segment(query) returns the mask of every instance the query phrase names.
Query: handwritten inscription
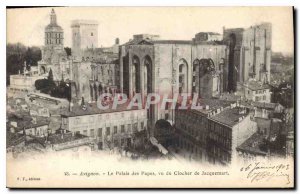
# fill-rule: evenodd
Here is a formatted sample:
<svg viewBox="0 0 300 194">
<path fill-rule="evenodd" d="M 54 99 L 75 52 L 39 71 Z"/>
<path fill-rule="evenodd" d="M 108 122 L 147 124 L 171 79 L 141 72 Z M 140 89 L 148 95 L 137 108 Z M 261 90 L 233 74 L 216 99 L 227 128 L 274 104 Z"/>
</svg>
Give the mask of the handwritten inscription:
<svg viewBox="0 0 300 194">
<path fill-rule="evenodd" d="M 270 164 L 266 164 L 259 162 L 255 162 L 257 163 L 252 163 L 246 166 L 241 168 L 240 171 L 246 173 L 247 179 L 251 180 L 251 182 L 265 181 L 269 181 L 274 179 L 275 178 L 280 178 L 287 182 L 285 183 L 288 184 L 291 182 L 289 173 L 290 168 L 289 164 L 280 164 L 276 165 Z"/>
</svg>

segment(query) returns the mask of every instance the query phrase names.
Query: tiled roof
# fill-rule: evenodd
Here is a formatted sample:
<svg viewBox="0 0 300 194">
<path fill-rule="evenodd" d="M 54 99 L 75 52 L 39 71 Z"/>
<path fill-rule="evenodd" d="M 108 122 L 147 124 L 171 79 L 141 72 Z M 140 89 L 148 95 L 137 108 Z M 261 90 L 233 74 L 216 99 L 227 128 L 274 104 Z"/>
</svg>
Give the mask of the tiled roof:
<svg viewBox="0 0 300 194">
<path fill-rule="evenodd" d="M 16 121 L 17 123 L 17 127 L 15 128 L 17 132 L 23 130 L 24 128 L 26 129 L 38 127 L 42 126 L 49 125 L 49 120 L 43 117 L 35 117 L 36 119 L 36 123 L 33 123 L 32 121 L 32 117 L 28 115 L 22 115 L 22 117 L 13 114 L 8 116 L 10 122 L 11 121 Z M 9 123 L 8 127 L 12 127 Z"/>
<path fill-rule="evenodd" d="M 25 136 L 22 134 L 16 133 L 12 133 L 8 131 L 7 130 L 6 139 L 6 144 L 7 148 L 11 146 L 14 146 L 25 141 Z"/>
<path fill-rule="evenodd" d="M 236 108 L 227 108 L 220 112 L 221 113 L 216 114 L 210 118 L 210 119 L 226 125 L 232 127 L 241 121 L 239 119 L 248 115 L 248 113 L 239 113 L 239 107 L 234 107 Z"/>
<path fill-rule="evenodd" d="M 259 147 L 263 142 L 264 137 L 260 134 L 259 133 L 255 133 L 251 136 L 244 142 L 239 146 L 235 149 L 237 149 L 237 151 L 247 152 L 251 154 L 261 155 L 265 156 L 267 153 L 259 148 Z"/>
</svg>

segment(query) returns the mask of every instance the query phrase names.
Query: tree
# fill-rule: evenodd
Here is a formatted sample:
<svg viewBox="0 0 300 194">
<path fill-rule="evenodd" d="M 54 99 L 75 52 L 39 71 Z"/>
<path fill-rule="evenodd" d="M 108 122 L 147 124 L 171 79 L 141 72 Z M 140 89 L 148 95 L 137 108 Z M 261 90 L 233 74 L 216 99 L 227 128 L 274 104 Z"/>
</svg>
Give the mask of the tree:
<svg viewBox="0 0 300 194">
<path fill-rule="evenodd" d="M 25 60 L 27 64 L 27 69 L 28 71 L 30 66 L 36 66 L 37 62 L 41 60 L 41 52 L 40 48 L 36 47 L 27 47 L 20 43 L 15 43 L 17 44 L 7 44 L 6 47 L 6 64 L 7 72 L 6 77 L 7 81 L 7 85 L 9 85 L 9 81 L 10 75 L 21 73 L 23 73 L 23 66 Z"/>
</svg>

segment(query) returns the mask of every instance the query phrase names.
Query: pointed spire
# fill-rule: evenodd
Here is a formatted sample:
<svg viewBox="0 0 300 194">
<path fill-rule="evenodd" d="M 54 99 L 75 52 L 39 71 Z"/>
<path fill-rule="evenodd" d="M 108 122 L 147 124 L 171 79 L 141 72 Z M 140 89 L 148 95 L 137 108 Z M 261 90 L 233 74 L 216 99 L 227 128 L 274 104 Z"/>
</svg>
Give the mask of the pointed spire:
<svg viewBox="0 0 300 194">
<path fill-rule="evenodd" d="M 54 25 L 58 24 L 56 22 L 56 15 L 54 9 L 52 9 L 50 16 L 50 24 Z"/>
</svg>

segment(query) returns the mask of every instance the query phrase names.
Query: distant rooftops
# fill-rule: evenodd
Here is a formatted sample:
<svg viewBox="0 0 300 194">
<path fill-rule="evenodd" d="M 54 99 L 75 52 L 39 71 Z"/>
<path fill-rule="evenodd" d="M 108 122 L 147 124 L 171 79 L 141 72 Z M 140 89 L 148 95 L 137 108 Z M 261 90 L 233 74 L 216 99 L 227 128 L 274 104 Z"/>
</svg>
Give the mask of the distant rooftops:
<svg viewBox="0 0 300 194">
<path fill-rule="evenodd" d="M 49 120 L 43 117 L 36 117 L 32 118 L 31 116 L 23 114 L 24 115 L 20 116 L 16 114 L 10 114 L 8 115 L 10 122 L 7 127 L 11 128 L 12 126 L 16 131 L 17 132 L 24 130 L 22 129 L 27 129 L 34 128 L 42 126 L 49 125 Z M 12 122 L 15 122 L 15 124 L 12 124 Z"/>
<path fill-rule="evenodd" d="M 159 35 L 145 34 L 135 34 L 137 35 L 133 35 L 133 39 L 136 40 L 144 40 L 142 39 L 151 40 L 157 40 L 161 37 Z"/>
<path fill-rule="evenodd" d="M 87 136 L 80 134 L 76 134 L 78 133 L 73 134 L 72 132 L 65 130 L 65 131 L 61 133 L 61 129 L 58 129 L 54 134 L 50 134 L 48 137 L 48 141 L 52 144 L 59 144 L 73 141 L 85 138 L 89 138 Z M 74 147 L 76 147 L 75 145 Z"/>
<path fill-rule="evenodd" d="M 259 102 L 255 102 L 257 101 L 253 102 L 253 106 L 255 107 L 269 109 L 275 109 L 277 107 L 283 108 L 283 106 L 281 104 L 277 103 L 273 103 Z"/>
<path fill-rule="evenodd" d="M 198 106 L 202 106 L 202 109 L 196 109 L 193 111 L 197 111 L 202 113 L 207 114 L 211 112 L 216 111 L 219 109 L 222 110 L 227 107 L 229 107 L 232 103 L 228 101 L 216 99 L 200 99 Z"/>
</svg>

